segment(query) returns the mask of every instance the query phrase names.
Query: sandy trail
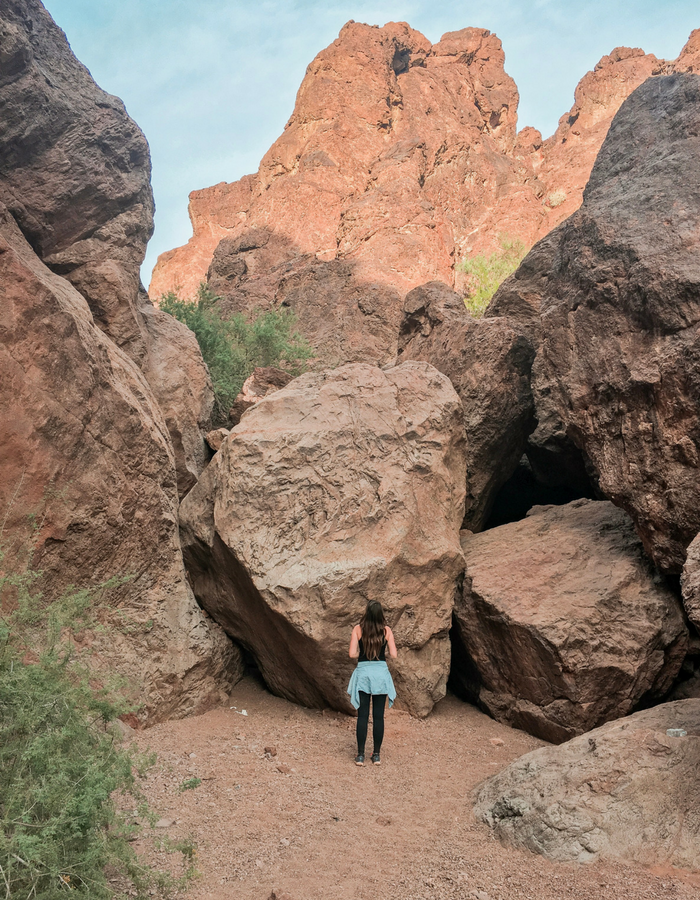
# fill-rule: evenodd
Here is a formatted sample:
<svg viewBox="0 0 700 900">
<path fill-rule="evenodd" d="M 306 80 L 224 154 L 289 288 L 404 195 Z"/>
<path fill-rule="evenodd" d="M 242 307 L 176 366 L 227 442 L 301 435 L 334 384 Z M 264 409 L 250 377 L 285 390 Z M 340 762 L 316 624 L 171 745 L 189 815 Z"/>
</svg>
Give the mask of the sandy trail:
<svg viewBox="0 0 700 900">
<path fill-rule="evenodd" d="M 273 889 L 297 900 L 466 900 L 482 892 L 491 900 L 640 900 L 644 898 L 700 899 L 700 878 L 673 871 L 659 875 L 619 863 L 578 866 L 551 863 L 537 856 L 503 848 L 473 816 L 470 798 L 477 783 L 542 742 L 498 723 L 449 695 L 427 720 L 417 720 L 397 710 L 388 710 L 381 766 L 354 766 L 354 719 L 337 714 L 304 709 L 269 694 L 251 677 L 238 684 L 226 706 L 195 718 L 169 722 L 138 734 L 139 745 L 157 751 L 159 762 L 143 787 L 157 814 L 176 821 L 166 832 L 173 839 L 190 835 L 197 841 L 199 878 L 187 889 L 188 900 L 267 900 Z M 196 776 L 203 780 L 196 789 L 180 791 L 183 780 Z M 276 755 L 268 759 L 264 747 L 276 747 Z"/>
</svg>

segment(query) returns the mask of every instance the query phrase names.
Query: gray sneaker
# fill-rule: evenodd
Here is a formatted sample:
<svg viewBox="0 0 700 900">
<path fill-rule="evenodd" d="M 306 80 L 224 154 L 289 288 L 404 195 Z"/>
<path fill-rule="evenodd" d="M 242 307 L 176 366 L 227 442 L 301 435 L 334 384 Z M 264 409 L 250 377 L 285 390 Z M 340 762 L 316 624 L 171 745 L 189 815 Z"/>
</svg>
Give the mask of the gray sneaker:
<svg viewBox="0 0 700 900">
<path fill-rule="evenodd" d="M 358 766 L 364 766 L 365 761 L 365 757 L 364 754 L 358 754 L 355 758 L 355 764 Z"/>
</svg>

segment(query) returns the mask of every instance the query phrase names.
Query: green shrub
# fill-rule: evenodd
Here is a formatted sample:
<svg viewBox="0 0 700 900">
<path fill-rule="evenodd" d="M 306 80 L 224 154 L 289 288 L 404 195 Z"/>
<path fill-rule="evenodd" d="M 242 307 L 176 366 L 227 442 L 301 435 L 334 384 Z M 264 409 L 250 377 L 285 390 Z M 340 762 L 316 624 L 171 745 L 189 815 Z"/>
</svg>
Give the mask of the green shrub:
<svg viewBox="0 0 700 900">
<path fill-rule="evenodd" d="M 515 271 L 527 252 L 527 248 L 521 240 L 503 234 L 499 236 L 500 249 L 490 254 L 478 254 L 473 257 L 464 259 L 459 268 L 468 276 L 467 289 L 468 293 L 464 300 L 466 307 L 473 316 L 478 317 L 482 316 L 496 291 L 502 282 Z"/>
<path fill-rule="evenodd" d="M 179 320 L 194 332 L 211 376 L 215 395 L 214 425 L 225 424 L 228 418 L 228 412 L 248 376 L 259 366 L 279 366 L 296 375 L 301 374 L 308 359 L 314 355 L 314 351 L 305 339 L 295 330 L 296 318 L 290 310 L 283 308 L 260 313 L 251 323 L 240 312 L 224 319 L 219 311 L 218 304 L 221 299 L 211 292 L 205 284 L 201 284 L 195 300 L 181 300 L 174 291 L 163 295 L 158 307 Z"/>
<path fill-rule="evenodd" d="M 72 631 L 91 624 L 91 615 L 102 591 L 69 591 L 63 599 L 49 605 L 36 587 L 36 574 L 8 574 L 5 555 L 0 550 L 0 897 L 46 900 L 67 896 L 101 899 L 128 894 L 138 897 L 169 894 L 178 883 L 169 876 L 140 864 L 131 842 L 140 830 L 135 816 L 153 819 L 139 789 L 137 774 L 143 774 L 153 760 L 119 745 L 107 725 L 126 708 L 105 689 L 97 689 L 73 649 Z M 128 805 L 129 814 L 119 811 Z"/>
</svg>

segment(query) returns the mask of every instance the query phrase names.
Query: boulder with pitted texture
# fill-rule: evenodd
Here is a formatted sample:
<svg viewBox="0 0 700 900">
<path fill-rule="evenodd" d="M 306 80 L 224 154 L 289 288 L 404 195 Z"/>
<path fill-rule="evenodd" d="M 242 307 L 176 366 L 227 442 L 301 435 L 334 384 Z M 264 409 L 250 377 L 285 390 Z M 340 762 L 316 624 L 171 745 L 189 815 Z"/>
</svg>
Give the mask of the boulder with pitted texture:
<svg viewBox="0 0 700 900">
<path fill-rule="evenodd" d="M 593 863 L 604 858 L 615 858 L 645 866 L 700 871 L 700 781 L 696 775 L 700 767 L 700 699 L 691 699 L 664 704 L 607 724 L 557 747 L 546 747 L 527 754 L 482 784 L 476 798 L 476 817 L 488 823 L 503 843 L 562 862 Z"/>
<path fill-rule="evenodd" d="M 186 563 L 198 601 L 230 635 L 252 652 L 271 690 L 305 706 L 351 710 L 346 689 L 353 663 L 347 656 L 350 634 L 370 599 L 380 600 L 397 637 L 400 658 L 391 663 L 400 702 L 415 715 L 426 715 L 444 694 L 450 663 L 449 633 L 456 586 L 464 566 L 458 533 L 464 512 L 465 454 L 463 415 L 459 398 L 447 378 L 425 362 L 410 362 L 385 370 L 359 363 L 323 373 L 303 375 L 250 408 L 232 432 L 181 506 L 181 533 Z"/>
<path fill-rule="evenodd" d="M 557 744 L 613 718 L 628 715 L 641 700 L 660 699 L 671 687 L 683 661 L 689 641 L 679 600 L 645 557 L 629 517 L 607 501 L 578 500 L 564 506 L 535 507 L 526 519 L 463 538 L 466 572 L 462 596 L 455 609 L 456 638 L 467 650 L 455 673 L 463 689 L 497 719 Z"/>
</svg>

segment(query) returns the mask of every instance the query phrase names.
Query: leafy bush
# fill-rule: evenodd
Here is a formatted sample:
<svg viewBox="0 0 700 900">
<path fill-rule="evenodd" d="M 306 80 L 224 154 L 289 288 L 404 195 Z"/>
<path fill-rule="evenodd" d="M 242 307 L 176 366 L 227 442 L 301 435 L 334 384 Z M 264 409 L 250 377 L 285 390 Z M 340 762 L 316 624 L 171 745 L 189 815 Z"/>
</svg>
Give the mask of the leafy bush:
<svg viewBox="0 0 700 900">
<path fill-rule="evenodd" d="M 91 613 L 102 591 L 70 591 L 63 599 L 49 605 L 36 588 L 36 574 L 8 574 L 5 555 L 0 550 L 0 896 L 49 900 L 67 895 L 101 900 L 125 893 L 141 898 L 169 893 L 178 883 L 170 876 L 141 865 L 130 843 L 140 830 L 133 814 L 153 820 L 138 788 L 138 776 L 154 761 L 120 746 L 107 725 L 126 709 L 104 689 L 96 689 L 73 649 L 72 631 L 90 624 Z M 131 815 L 120 812 L 120 805 L 131 806 Z"/>
<path fill-rule="evenodd" d="M 219 297 L 212 293 L 205 284 L 200 284 L 196 300 L 181 300 L 174 291 L 163 295 L 158 307 L 185 324 L 196 336 L 205 362 L 209 368 L 215 395 L 214 424 L 226 424 L 228 412 L 248 376 L 259 366 L 276 366 L 284 368 L 293 375 L 301 374 L 307 360 L 315 353 L 307 341 L 295 330 L 296 319 L 292 311 L 282 308 L 261 313 L 251 322 L 247 322 L 243 314 L 237 313 L 228 318 L 223 318 L 218 307 Z"/>
<path fill-rule="evenodd" d="M 469 312 L 476 317 L 482 316 L 494 294 L 502 282 L 515 271 L 527 252 L 527 248 L 521 240 L 503 234 L 499 236 L 500 249 L 490 254 L 479 254 L 471 258 L 465 258 L 459 268 L 468 275 L 467 294 L 464 301 Z"/>
</svg>

